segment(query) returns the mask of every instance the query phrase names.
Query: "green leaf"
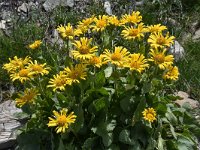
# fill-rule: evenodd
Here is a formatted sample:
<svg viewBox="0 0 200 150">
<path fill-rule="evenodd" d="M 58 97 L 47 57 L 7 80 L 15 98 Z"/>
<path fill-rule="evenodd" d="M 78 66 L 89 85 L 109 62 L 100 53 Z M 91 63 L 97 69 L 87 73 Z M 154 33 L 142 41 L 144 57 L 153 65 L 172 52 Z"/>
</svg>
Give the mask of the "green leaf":
<svg viewBox="0 0 200 150">
<path fill-rule="evenodd" d="M 104 85 L 106 80 L 105 78 L 105 74 L 102 70 L 101 72 L 97 73 L 95 77 L 95 87 L 99 88 L 103 86 Z"/>
<path fill-rule="evenodd" d="M 119 135 L 119 141 L 120 141 L 125 144 L 132 145 L 136 144 L 135 143 L 134 140 L 130 139 L 130 132 L 127 130 L 125 129 L 121 131 Z"/>
<path fill-rule="evenodd" d="M 108 108 L 109 103 L 107 99 L 103 98 L 99 99 L 98 99 L 93 102 L 93 104 L 97 112 L 105 108 Z"/>
<path fill-rule="evenodd" d="M 166 115 L 165 113 L 166 118 L 170 121 L 170 123 L 174 125 L 178 123 L 178 120 L 169 107 L 167 109 Z"/>
<path fill-rule="evenodd" d="M 151 89 L 151 83 L 148 82 L 144 83 L 144 84 L 142 88 L 142 92 L 143 94 L 148 93 Z"/>
<path fill-rule="evenodd" d="M 75 132 L 77 132 L 83 127 L 84 123 L 84 113 L 81 105 L 78 106 L 80 107 L 78 107 L 74 110 L 74 114 L 77 116 L 76 120 L 74 124 L 72 124 L 72 127 Z"/>
<path fill-rule="evenodd" d="M 137 120 L 141 120 L 142 114 L 142 113 L 144 110 L 146 106 L 146 101 L 144 97 L 141 97 L 140 101 L 134 113 L 134 122 L 139 121 Z"/>
<path fill-rule="evenodd" d="M 131 103 L 132 96 L 130 94 L 128 95 L 120 101 L 120 105 L 123 111 L 126 112 L 130 112 L 131 108 L 130 106 L 132 105 L 130 105 Z"/>
<path fill-rule="evenodd" d="M 97 139 L 97 137 L 92 137 L 94 138 L 88 138 L 84 143 L 82 147 L 83 150 L 87 150 L 92 148 L 92 147 L 95 143 L 95 142 Z"/>
<path fill-rule="evenodd" d="M 177 139 L 177 138 L 173 125 L 170 124 L 170 130 L 174 138 Z"/>
<path fill-rule="evenodd" d="M 58 149 L 59 150 L 65 150 L 65 147 L 61 138 L 60 139 Z"/>
<path fill-rule="evenodd" d="M 110 65 L 109 67 L 107 67 L 104 71 L 106 79 L 107 78 L 108 78 L 112 75 L 113 69 Z"/>
<path fill-rule="evenodd" d="M 162 138 L 160 133 L 159 132 L 158 145 L 158 150 L 164 150 L 164 140 Z"/>
</svg>

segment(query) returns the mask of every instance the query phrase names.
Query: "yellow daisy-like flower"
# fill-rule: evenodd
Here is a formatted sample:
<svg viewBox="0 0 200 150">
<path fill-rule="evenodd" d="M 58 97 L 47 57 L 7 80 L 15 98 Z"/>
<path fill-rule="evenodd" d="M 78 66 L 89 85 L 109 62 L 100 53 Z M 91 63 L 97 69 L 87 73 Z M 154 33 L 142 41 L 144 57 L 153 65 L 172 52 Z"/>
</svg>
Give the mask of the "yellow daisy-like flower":
<svg viewBox="0 0 200 150">
<path fill-rule="evenodd" d="M 130 57 L 129 62 L 128 60 L 127 67 L 131 68 L 129 69 L 131 70 L 135 70 L 139 72 L 140 73 L 146 69 L 144 68 L 146 68 L 150 65 L 146 63 L 148 62 L 147 61 L 144 56 L 145 55 L 138 53 L 134 53 L 136 54 L 131 54 Z"/>
<path fill-rule="evenodd" d="M 121 24 L 122 25 L 123 25 L 127 23 L 131 23 L 136 24 L 142 21 L 142 16 L 141 16 L 139 11 L 135 11 L 137 12 L 133 11 L 132 14 L 127 14 L 123 15 L 121 21 L 120 20 Z"/>
<path fill-rule="evenodd" d="M 106 49 L 104 53 L 102 54 L 103 60 L 104 63 L 108 63 L 109 62 L 116 65 L 120 67 L 123 67 L 128 59 L 129 59 L 129 54 L 130 54 L 127 49 L 122 47 L 123 46 L 117 46 L 119 47 L 115 47 L 115 49 L 113 53 Z"/>
<path fill-rule="evenodd" d="M 155 33 L 159 32 L 163 32 L 162 31 L 167 29 L 167 27 L 160 24 L 155 24 L 157 25 L 153 25 L 147 26 L 146 31 L 147 29 L 147 32 Z"/>
<path fill-rule="evenodd" d="M 143 116 L 143 118 L 147 121 L 152 122 L 156 120 L 156 111 L 152 108 L 148 108 L 146 109 L 142 112 Z"/>
<path fill-rule="evenodd" d="M 39 47 L 42 43 L 41 40 L 36 40 L 36 41 L 28 46 L 30 49 L 35 49 Z"/>
<path fill-rule="evenodd" d="M 68 115 L 67 116 L 68 109 L 64 109 L 64 107 L 60 112 L 60 113 L 54 110 L 53 113 L 54 114 L 53 118 L 51 117 L 49 117 L 49 121 L 48 125 L 47 123 L 48 127 L 53 127 L 57 126 L 55 130 L 56 130 L 56 133 L 65 133 L 66 129 L 70 128 L 68 127 L 73 123 L 75 123 L 76 119 L 77 116 L 73 114 L 75 113 L 73 112 L 72 112 Z"/>
<path fill-rule="evenodd" d="M 79 29 L 84 33 L 88 31 L 88 29 L 92 28 L 91 27 L 92 22 L 93 23 L 94 18 L 92 15 L 92 17 L 84 19 L 83 20 L 78 22 L 78 29 Z"/>
<path fill-rule="evenodd" d="M 98 32 L 99 31 L 103 31 L 106 27 L 108 24 L 108 16 L 104 15 L 103 16 L 99 15 L 97 19 L 97 17 L 94 18 L 94 21 L 95 25 L 91 25 L 91 26 L 93 29 L 91 30 L 96 31 Z"/>
<path fill-rule="evenodd" d="M 50 79 L 49 84 L 51 84 L 46 86 L 48 87 L 52 87 L 54 92 L 55 91 L 58 89 L 62 91 L 66 90 L 65 89 L 66 84 L 67 85 L 71 85 L 71 83 L 68 79 L 66 74 L 65 76 L 65 73 L 62 71 L 59 72 L 61 73 L 54 75 L 53 74 L 53 79 Z"/>
<path fill-rule="evenodd" d="M 11 74 L 10 77 L 13 82 L 16 80 L 18 80 L 22 83 L 24 83 L 24 81 L 30 80 L 32 77 L 31 73 L 30 75 L 31 71 L 32 70 L 23 68 L 19 70 L 18 71 Z"/>
<path fill-rule="evenodd" d="M 7 70 L 7 72 L 15 72 L 16 70 L 24 68 L 24 66 L 30 62 L 31 58 L 27 56 L 25 59 L 19 58 L 16 56 L 15 55 L 13 59 L 9 58 L 9 60 L 10 62 L 3 65 L 3 69 Z"/>
<path fill-rule="evenodd" d="M 160 48 L 167 46 L 165 47 L 169 47 L 172 43 L 173 45 L 175 37 L 173 36 L 169 36 L 169 33 L 166 34 L 166 36 L 162 36 L 164 35 L 160 32 L 152 34 L 151 34 L 148 39 L 148 43 L 150 43 L 151 47 L 156 47 L 154 48 L 160 47 L 162 47 Z"/>
<path fill-rule="evenodd" d="M 170 65 L 166 67 L 167 71 L 164 73 L 163 77 L 164 79 L 177 80 L 179 75 L 178 67 Z"/>
<path fill-rule="evenodd" d="M 174 57 L 172 56 L 174 55 L 167 55 L 165 54 L 167 50 L 165 49 L 161 51 L 160 52 L 157 48 L 155 49 L 151 49 L 150 52 L 151 58 L 147 60 L 152 61 L 157 65 L 158 65 L 160 69 L 164 69 L 169 65 L 173 64 Z"/>
<path fill-rule="evenodd" d="M 25 104 L 29 103 L 33 103 L 37 95 L 39 95 L 38 91 L 35 89 L 25 89 L 24 94 L 17 94 L 21 97 L 15 99 L 16 103 L 17 106 L 20 107 L 21 107 Z"/>
<path fill-rule="evenodd" d="M 32 75 L 36 75 L 41 74 L 42 76 L 49 73 L 49 71 L 47 70 L 51 69 L 49 67 L 45 67 L 46 65 L 46 63 L 42 64 L 38 64 L 37 60 L 34 60 L 34 62 L 30 61 L 30 62 L 27 67 L 27 69 L 30 69 L 31 71 L 30 75 L 31 74 Z"/>
<path fill-rule="evenodd" d="M 92 65 L 98 68 L 100 68 L 101 67 L 103 63 L 102 62 L 102 56 L 97 57 L 99 56 L 94 56 L 88 60 L 87 63 L 87 64 Z"/>
<path fill-rule="evenodd" d="M 78 59 L 83 60 L 92 58 L 94 56 L 94 52 L 96 52 L 98 47 L 97 46 L 91 47 L 91 43 L 92 39 L 90 39 L 83 37 L 84 38 L 80 38 L 80 41 L 76 41 L 73 43 L 72 43 L 76 48 L 76 50 L 72 50 L 71 52 L 73 57 L 76 59 Z"/>
<path fill-rule="evenodd" d="M 82 80 L 86 80 L 85 76 L 86 77 L 87 76 L 86 69 L 86 65 L 80 64 L 78 64 L 73 67 L 66 67 L 64 70 L 69 82 L 74 83 L 79 83 L 82 78 Z"/>
<path fill-rule="evenodd" d="M 144 37 L 143 31 L 144 33 L 144 28 L 143 23 L 141 23 L 136 27 L 138 28 L 132 27 L 134 26 L 128 27 L 125 26 L 125 27 L 124 31 L 123 29 L 121 35 L 126 39 L 133 39 L 137 38 L 140 39 Z"/>
<path fill-rule="evenodd" d="M 113 15 L 114 16 L 109 16 L 108 21 L 108 23 L 115 26 L 119 26 L 120 24 L 120 22 L 117 17 Z"/>
<path fill-rule="evenodd" d="M 78 29 L 74 30 L 71 24 L 69 22 L 67 26 L 61 26 L 63 25 L 58 26 L 58 28 L 57 29 L 60 34 L 62 38 L 67 38 L 71 40 L 75 37 L 73 36 L 78 36 L 83 33 L 82 32 L 80 29 Z"/>
</svg>

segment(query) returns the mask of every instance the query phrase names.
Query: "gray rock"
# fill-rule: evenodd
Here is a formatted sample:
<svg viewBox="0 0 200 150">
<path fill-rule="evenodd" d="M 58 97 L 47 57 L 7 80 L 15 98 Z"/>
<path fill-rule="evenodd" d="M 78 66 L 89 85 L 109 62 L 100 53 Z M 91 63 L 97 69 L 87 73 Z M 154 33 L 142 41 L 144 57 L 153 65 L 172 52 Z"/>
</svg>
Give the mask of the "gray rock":
<svg viewBox="0 0 200 150">
<path fill-rule="evenodd" d="M 185 53 L 185 50 L 184 49 L 180 44 L 179 42 L 175 40 L 174 43 L 175 44 L 171 46 L 169 52 L 170 50 L 170 54 L 171 53 L 174 55 L 175 59 L 175 60 L 179 60 L 181 57 L 182 59 Z"/>
<path fill-rule="evenodd" d="M 194 40 L 199 40 L 200 38 L 200 27 L 199 29 L 195 31 L 194 36 L 191 38 Z"/>
<path fill-rule="evenodd" d="M 30 9 L 30 7 L 28 3 L 23 3 L 22 5 L 18 7 L 17 11 L 20 12 L 22 12 L 27 13 Z"/>
<path fill-rule="evenodd" d="M 14 101 L 8 100 L 0 104 L 0 149 L 2 148 L 7 149 L 12 146 L 12 145 L 16 143 L 16 136 L 15 132 L 20 126 L 21 128 L 21 124 L 18 120 L 14 115 L 21 112 L 21 109 L 16 108 L 15 105 Z"/>
<path fill-rule="evenodd" d="M 104 4 L 104 8 L 106 12 L 108 15 L 112 15 L 112 11 L 110 2 L 109 1 L 105 1 Z"/>
<path fill-rule="evenodd" d="M 61 6 L 66 6 L 73 7 L 74 5 L 74 0 L 46 0 L 44 4 L 43 5 L 43 6 L 46 11 L 50 11 L 54 9 L 55 7 L 60 5 Z"/>
<path fill-rule="evenodd" d="M 182 91 L 180 91 L 177 93 L 177 97 L 178 96 L 182 98 L 179 100 L 177 100 L 174 102 L 180 106 L 182 106 L 186 103 L 187 103 L 194 109 L 199 107 L 199 102 L 193 99 L 189 98 L 189 95 L 186 93 Z"/>
<path fill-rule="evenodd" d="M 6 21 L 5 20 L 1 20 L 0 23 L 0 29 L 5 29 L 6 27 Z"/>
</svg>

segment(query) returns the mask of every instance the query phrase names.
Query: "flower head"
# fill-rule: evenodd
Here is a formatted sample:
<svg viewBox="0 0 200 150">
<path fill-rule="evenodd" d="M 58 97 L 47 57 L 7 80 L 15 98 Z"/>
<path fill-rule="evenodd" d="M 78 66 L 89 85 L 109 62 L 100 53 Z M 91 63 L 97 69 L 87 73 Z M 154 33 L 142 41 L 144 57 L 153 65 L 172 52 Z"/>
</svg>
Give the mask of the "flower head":
<svg viewBox="0 0 200 150">
<path fill-rule="evenodd" d="M 150 65 L 148 63 L 147 65 L 147 60 L 145 58 L 143 54 L 137 53 L 138 54 L 134 53 L 136 54 L 131 54 L 130 57 L 129 61 L 127 63 L 127 67 L 131 68 L 129 69 L 131 70 L 135 70 L 139 72 L 140 73 L 144 70 Z"/>
<path fill-rule="evenodd" d="M 30 80 L 32 77 L 31 73 L 30 75 L 31 71 L 32 70 L 23 68 L 19 70 L 18 71 L 11 74 L 10 77 L 13 82 L 16 80 L 18 80 L 22 83 L 24 83 L 24 81 Z"/>
<path fill-rule="evenodd" d="M 102 56 L 93 56 L 93 57 L 89 59 L 86 63 L 90 65 L 92 65 L 99 68 L 101 67 L 103 63 L 102 62 Z"/>
<path fill-rule="evenodd" d="M 164 73 L 163 77 L 164 79 L 177 80 L 179 75 L 178 67 L 170 65 L 166 67 L 167 71 Z"/>
<path fill-rule="evenodd" d="M 152 61 L 157 65 L 158 65 L 160 69 L 164 69 L 169 65 L 173 64 L 174 57 L 172 56 L 174 55 L 166 55 L 165 52 L 166 54 L 166 49 L 162 50 L 161 51 L 156 48 L 157 49 L 151 49 L 150 52 L 151 58 L 147 60 Z"/>
<path fill-rule="evenodd" d="M 131 23 L 136 24 L 142 21 L 142 16 L 141 16 L 139 11 L 135 11 L 137 12 L 133 11 L 132 14 L 127 14 L 129 15 L 126 14 L 122 16 L 121 23 L 123 25 L 127 23 Z"/>
<path fill-rule="evenodd" d="M 59 74 L 53 75 L 53 79 L 50 79 L 49 84 L 51 84 L 46 87 L 52 87 L 54 92 L 55 91 L 58 89 L 62 91 L 65 90 L 65 86 L 67 85 L 71 85 L 71 83 L 68 79 L 66 75 L 65 75 L 63 71 L 62 70 Z"/>
<path fill-rule="evenodd" d="M 90 30 L 91 26 L 91 25 L 93 22 L 94 17 L 90 17 L 90 18 L 83 19 L 83 20 L 78 22 L 78 29 L 79 29 L 84 33 L 88 31 L 89 28 Z"/>
<path fill-rule="evenodd" d="M 98 31 L 96 32 L 100 31 L 103 31 L 106 27 L 108 24 L 108 16 L 104 15 L 103 16 L 99 15 L 97 19 L 97 17 L 94 18 L 94 22 L 95 24 L 91 26 L 93 29 L 93 31 Z"/>
<path fill-rule="evenodd" d="M 143 23 L 141 23 L 136 27 L 138 28 L 132 27 L 134 26 L 129 27 L 125 27 L 124 31 L 123 29 L 121 35 L 126 39 L 136 39 L 134 38 L 142 39 L 140 38 L 144 37 L 143 31 L 144 33 Z"/>
<path fill-rule="evenodd" d="M 62 109 L 60 112 L 60 113 L 54 110 L 53 112 L 54 116 L 53 117 L 49 117 L 49 121 L 48 125 L 47 123 L 48 127 L 52 127 L 57 126 L 55 130 L 56 130 L 57 133 L 65 133 L 66 129 L 68 129 L 71 124 L 74 123 L 75 123 L 76 117 L 78 116 L 74 115 L 74 112 L 72 112 L 68 115 L 67 116 L 68 109 Z"/>
<path fill-rule="evenodd" d="M 169 33 L 166 34 L 166 36 L 162 36 L 164 35 L 160 32 L 152 34 L 149 36 L 148 43 L 150 43 L 151 47 L 157 48 L 159 47 L 163 48 L 161 47 L 168 47 L 172 44 L 173 44 L 174 41 L 172 41 L 176 38 L 173 36 L 169 36 Z"/>
<path fill-rule="evenodd" d="M 92 39 L 90 39 L 83 37 L 84 38 L 80 38 L 80 41 L 76 41 L 72 44 L 76 47 L 76 50 L 72 50 L 71 52 L 74 58 L 77 59 L 83 60 L 92 58 L 94 56 L 94 52 L 96 52 L 98 47 L 97 46 L 91 47 L 91 43 Z"/>
<path fill-rule="evenodd" d="M 154 109 L 152 108 L 148 108 L 146 109 L 142 112 L 143 116 L 143 118 L 147 121 L 152 122 L 156 120 L 156 113 Z"/>
<path fill-rule="evenodd" d="M 49 71 L 47 70 L 51 69 L 49 67 L 45 67 L 46 65 L 46 63 L 42 64 L 38 64 L 37 60 L 34 60 L 34 62 L 30 61 L 27 67 L 27 68 L 31 70 L 31 74 L 30 72 L 31 75 L 36 75 L 41 74 L 42 76 L 49 73 Z"/>
<path fill-rule="evenodd" d="M 9 60 L 10 62 L 3 65 L 3 69 L 7 70 L 9 72 L 15 72 L 16 70 L 24 68 L 24 66 L 30 62 L 31 58 L 27 56 L 25 59 L 19 58 L 16 56 L 12 59 L 10 57 Z"/>
<path fill-rule="evenodd" d="M 85 76 L 86 77 L 87 76 L 86 69 L 86 65 L 80 64 L 78 64 L 73 67 L 66 67 L 64 70 L 65 73 L 67 77 L 69 82 L 74 83 L 79 83 L 82 78 L 82 80 L 86 80 Z"/>
<path fill-rule="evenodd" d="M 167 29 L 167 27 L 160 24 L 155 24 L 157 25 L 153 25 L 147 26 L 146 31 L 147 29 L 147 32 L 155 33 L 159 32 L 163 32 L 162 31 Z"/>
<path fill-rule="evenodd" d="M 82 32 L 80 29 L 78 29 L 74 30 L 71 24 L 69 22 L 67 26 L 61 26 L 63 25 L 58 26 L 58 28 L 57 29 L 60 34 L 62 38 L 67 38 L 71 40 L 75 37 L 73 36 L 78 36 L 83 33 Z"/>
<path fill-rule="evenodd" d="M 117 17 L 113 15 L 114 16 L 109 16 L 108 21 L 108 22 L 110 25 L 119 26 L 120 24 L 120 22 Z"/>
<path fill-rule="evenodd" d="M 127 49 L 122 47 L 123 46 L 118 46 L 117 48 L 116 46 L 114 52 L 110 52 L 110 51 L 106 49 L 104 53 L 102 55 L 103 61 L 104 63 L 108 63 L 109 62 L 118 66 L 121 67 L 125 64 L 129 57 L 129 53 L 130 54 Z"/>
<path fill-rule="evenodd" d="M 41 40 L 36 40 L 36 41 L 28 46 L 30 49 L 35 49 L 39 47 L 42 43 Z"/>
<path fill-rule="evenodd" d="M 33 102 L 35 99 L 37 95 L 39 95 L 36 89 L 25 89 L 23 96 L 22 94 L 19 94 L 20 97 L 15 99 L 16 103 L 17 106 L 20 107 L 21 107 L 25 104 L 29 103 L 33 103 Z"/>
</svg>

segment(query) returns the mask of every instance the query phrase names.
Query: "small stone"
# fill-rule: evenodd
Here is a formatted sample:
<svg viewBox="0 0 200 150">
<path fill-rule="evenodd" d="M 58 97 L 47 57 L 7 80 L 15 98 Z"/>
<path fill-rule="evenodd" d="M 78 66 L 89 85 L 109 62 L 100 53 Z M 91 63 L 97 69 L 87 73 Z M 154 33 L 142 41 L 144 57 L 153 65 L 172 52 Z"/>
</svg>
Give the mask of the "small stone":
<svg viewBox="0 0 200 150">
<path fill-rule="evenodd" d="M 22 12 L 27 13 L 30 9 L 30 8 L 29 4 L 25 3 L 22 4 L 22 5 L 18 7 L 17 11 L 20 12 Z"/>
<path fill-rule="evenodd" d="M 109 1 L 105 1 L 104 6 L 104 8 L 106 12 L 108 15 L 112 15 L 112 11 L 110 2 Z"/>
<path fill-rule="evenodd" d="M 6 21 L 5 20 L 1 20 L 0 23 L 0 29 L 5 29 L 6 27 Z"/>
<path fill-rule="evenodd" d="M 173 56 L 174 54 L 175 60 L 180 60 L 178 59 L 183 58 L 185 51 L 183 47 L 181 46 L 179 42 L 175 40 L 174 43 L 175 44 L 171 46 L 169 51 L 170 51 L 171 54 L 172 52 Z"/>
<path fill-rule="evenodd" d="M 196 29 L 194 36 L 191 38 L 194 40 L 199 40 L 200 38 L 200 27 L 197 31 Z"/>
</svg>

